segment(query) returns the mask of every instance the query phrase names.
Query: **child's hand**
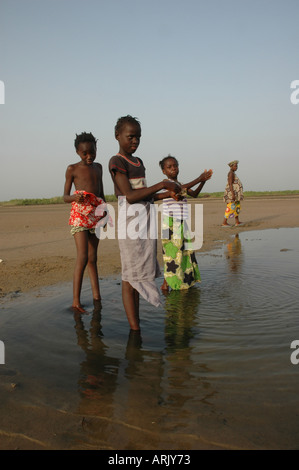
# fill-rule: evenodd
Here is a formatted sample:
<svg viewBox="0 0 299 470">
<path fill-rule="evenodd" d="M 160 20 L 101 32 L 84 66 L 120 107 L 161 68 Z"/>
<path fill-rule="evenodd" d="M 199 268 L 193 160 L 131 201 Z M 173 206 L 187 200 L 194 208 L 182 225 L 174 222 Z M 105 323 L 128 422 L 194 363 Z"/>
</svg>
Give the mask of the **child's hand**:
<svg viewBox="0 0 299 470">
<path fill-rule="evenodd" d="M 180 193 L 176 193 L 172 191 L 168 192 L 170 193 L 170 198 L 171 196 L 174 200 L 179 201 L 183 199 L 183 197 Z"/>
<path fill-rule="evenodd" d="M 203 172 L 201 176 L 202 180 L 202 181 L 206 181 L 208 180 L 212 177 L 213 171 L 212 169 L 208 170 L 209 171 L 205 170 L 204 173 Z"/>
<path fill-rule="evenodd" d="M 163 181 L 164 185 L 164 189 L 165 189 L 176 194 L 180 192 L 181 192 L 182 189 L 180 184 L 174 181 L 164 180 Z"/>
<path fill-rule="evenodd" d="M 76 193 L 74 196 L 74 198 L 75 202 L 79 203 L 83 203 L 85 200 L 85 194 L 82 192 L 78 192 L 80 193 Z"/>
</svg>

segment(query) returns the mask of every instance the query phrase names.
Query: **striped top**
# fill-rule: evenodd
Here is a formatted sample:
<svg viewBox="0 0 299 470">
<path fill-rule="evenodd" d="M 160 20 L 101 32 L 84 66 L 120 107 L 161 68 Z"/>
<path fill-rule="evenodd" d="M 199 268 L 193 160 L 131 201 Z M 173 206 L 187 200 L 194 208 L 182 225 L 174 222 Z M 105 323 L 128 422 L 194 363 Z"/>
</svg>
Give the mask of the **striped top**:
<svg viewBox="0 0 299 470">
<path fill-rule="evenodd" d="M 188 209 L 187 198 L 185 197 L 184 196 L 182 200 L 177 201 L 170 197 L 171 198 L 167 198 L 163 199 L 163 215 L 165 215 L 169 217 L 172 217 L 177 219 L 184 220 L 188 219 Z M 168 190 L 163 190 L 160 192 L 165 192 Z M 169 181 L 173 181 L 174 180 L 168 179 Z"/>
</svg>

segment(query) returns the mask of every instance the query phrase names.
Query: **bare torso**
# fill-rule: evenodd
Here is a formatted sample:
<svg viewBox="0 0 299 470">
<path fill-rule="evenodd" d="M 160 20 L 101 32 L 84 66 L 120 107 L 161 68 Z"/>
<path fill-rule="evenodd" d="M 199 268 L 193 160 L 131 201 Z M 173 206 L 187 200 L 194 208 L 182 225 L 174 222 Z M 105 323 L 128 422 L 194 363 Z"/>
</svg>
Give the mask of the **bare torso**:
<svg viewBox="0 0 299 470">
<path fill-rule="evenodd" d="M 83 190 L 94 194 L 98 197 L 103 197 L 102 180 L 102 166 L 98 163 L 94 163 L 91 165 L 85 165 L 80 162 L 69 166 L 72 176 L 72 182 L 74 185 L 76 190 Z"/>
</svg>

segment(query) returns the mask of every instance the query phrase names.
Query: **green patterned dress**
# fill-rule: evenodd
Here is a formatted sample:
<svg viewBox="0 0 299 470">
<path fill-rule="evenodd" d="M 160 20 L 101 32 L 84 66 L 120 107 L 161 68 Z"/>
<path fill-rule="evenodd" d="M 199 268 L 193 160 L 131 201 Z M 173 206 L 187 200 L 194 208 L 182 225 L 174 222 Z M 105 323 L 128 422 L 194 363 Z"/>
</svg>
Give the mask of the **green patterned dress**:
<svg viewBox="0 0 299 470">
<path fill-rule="evenodd" d="M 169 287 L 174 290 L 181 290 L 189 288 L 201 280 L 200 273 L 194 251 L 186 248 L 187 241 L 190 248 L 191 240 L 186 220 L 175 218 L 171 216 L 163 215 L 163 227 L 162 244 L 164 268 L 164 277 Z"/>
</svg>

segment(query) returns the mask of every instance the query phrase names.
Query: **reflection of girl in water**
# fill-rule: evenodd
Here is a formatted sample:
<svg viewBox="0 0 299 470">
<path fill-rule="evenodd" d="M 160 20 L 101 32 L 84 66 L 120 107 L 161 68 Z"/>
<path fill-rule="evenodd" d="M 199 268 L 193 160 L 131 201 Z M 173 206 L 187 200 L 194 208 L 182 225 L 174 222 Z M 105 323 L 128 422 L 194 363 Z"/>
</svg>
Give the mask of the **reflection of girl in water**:
<svg viewBox="0 0 299 470">
<path fill-rule="evenodd" d="M 200 303 L 200 290 L 194 286 L 191 289 L 180 291 L 171 291 L 166 295 L 165 306 L 166 311 L 165 332 L 165 339 L 167 347 L 171 349 L 181 349 L 189 347 L 189 342 L 193 336 L 193 328 L 198 312 L 198 307 Z"/>
<path fill-rule="evenodd" d="M 200 343 L 200 338 L 198 338 L 199 320 L 200 290 L 196 285 L 186 291 L 170 291 L 166 296 L 165 306 L 166 310 L 165 329 L 165 340 L 166 346 L 164 356 L 164 367 L 167 372 L 164 388 L 164 406 L 167 406 L 167 422 L 174 422 L 177 429 L 181 426 L 186 427 L 187 418 L 191 424 L 195 418 L 194 411 L 194 395 L 199 403 L 210 403 L 210 399 L 214 392 L 206 378 L 206 374 L 210 370 L 203 360 L 198 360 L 198 353 L 194 352 L 194 345 Z"/>
<path fill-rule="evenodd" d="M 229 261 L 230 268 L 232 272 L 236 272 L 239 269 L 241 262 L 240 256 L 242 251 L 241 244 L 241 242 L 239 238 L 239 234 L 236 234 L 233 241 L 231 243 L 227 244 L 227 258 Z"/>
</svg>

